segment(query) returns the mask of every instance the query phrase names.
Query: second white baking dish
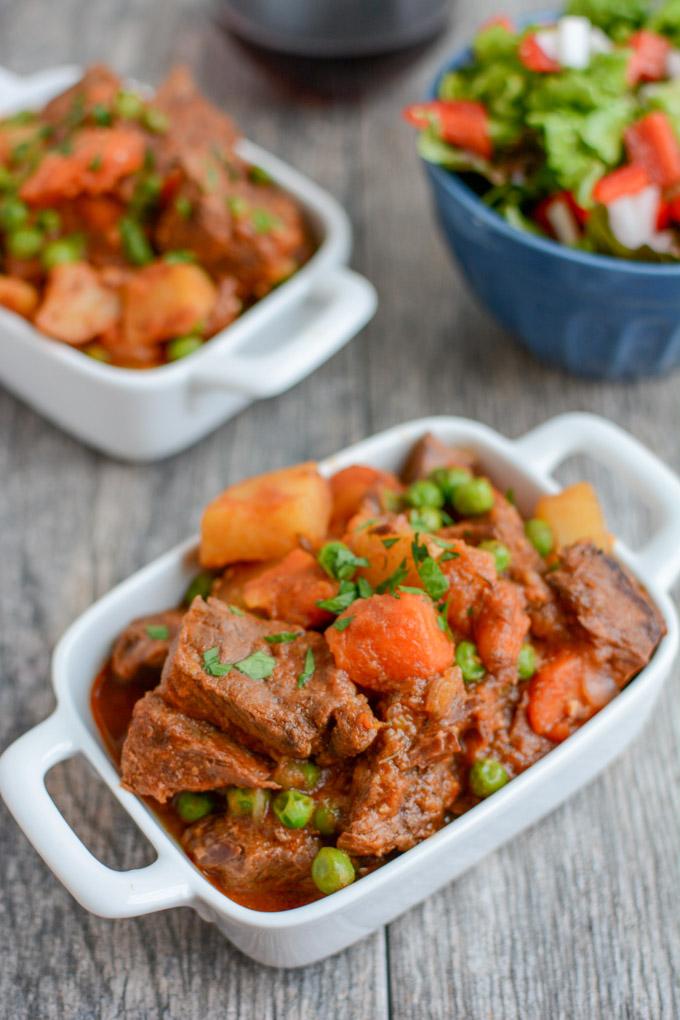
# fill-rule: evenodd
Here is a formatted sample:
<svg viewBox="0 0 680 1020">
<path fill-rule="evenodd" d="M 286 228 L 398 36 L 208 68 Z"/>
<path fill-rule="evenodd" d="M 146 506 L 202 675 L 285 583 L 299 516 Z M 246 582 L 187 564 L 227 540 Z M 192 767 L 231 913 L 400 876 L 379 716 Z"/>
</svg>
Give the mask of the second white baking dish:
<svg viewBox="0 0 680 1020">
<path fill-rule="evenodd" d="M 176 906 L 190 906 L 218 927 L 243 952 L 266 965 L 296 967 L 333 954 L 377 929 L 437 890 L 551 810 L 602 770 L 640 731 L 670 670 L 678 648 L 678 620 L 667 592 L 680 570 L 680 482 L 654 455 L 614 425 L 588 414 L 560 416 L 514 442 L 484 426 L 461 418 L 426 418 L 389 430 L 329 458 L 321 467 L 327 474 L 355 462 L 398 471 L 413 442 L 429 429 L 447 442 L 472 449 L 500 488 L 513 487 L 522 511 L 530 512 L 539 494 L 559 489 L 549 474 L 565 457 L 584 450 L 621 475 L 657 515 L 655 535 L 634 554 L 618 543 L 616 552 L 646 587 L 663 614 L 668 630 L 648 666 L 610 703 L 577 732 L 501 790 L 406 853 L 336 894 L 299 908 L 277 913 L 260 913 L 232 902 L 205 879 L 143 802 L 120 786 L 118 775 L 101 742 L 88 705 L 92 683 L 118 634 L 132 618 L 177 604 L 196 565 L 196 539 L 184 543 L 141 570 L 97 602 L 74 623 L 60 641 L 53 658 L 53 681 L 58 704 L 52 716 L 15 742 L 0 759 L 0 792 L 21 828 L 54 873 L 86 909 L 106 917 L 128 917 Z M 74 834 L 45 790 L 44 777 L 53 765 L 82 752 L 156 849 L 157 860 L 146 868 L 120 873 L 99 863 Z"/>
<path fill-rule="evenodd" d="M 302 269 L 189 358 L 151 370 L 131 370 L 104 365 L 40 333 L 27 321 L 0 307 L 0 381 L 44 416 L 85 443 L 121 459 L 141 462 L 163 458 L 190 446 L 254 400 L 282 393 L 308 375 L 351 339 L 371 318 L 378 304 L 375 290 L 366 279 L 346 267 L 351 248 L 351 228 L 344 210 L 326 191 L 252 142 L 243 139 L 238 150 L 245 159 L 262 167 L 302 205 L 318 239 L 318 250 Z M 77 80 L 80 70 L 65 66 L 23 79 L 0 68 L 0 113 L 39 106 Z"/>
</svg>

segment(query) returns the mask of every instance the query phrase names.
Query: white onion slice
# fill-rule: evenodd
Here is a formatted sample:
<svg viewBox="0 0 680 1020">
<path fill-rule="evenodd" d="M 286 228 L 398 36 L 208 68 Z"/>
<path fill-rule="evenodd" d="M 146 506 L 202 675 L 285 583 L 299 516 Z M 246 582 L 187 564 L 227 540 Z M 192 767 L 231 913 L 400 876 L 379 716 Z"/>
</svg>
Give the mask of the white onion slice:
<svg viewBox="0 0 680 1020">
<path fill-rule="evenodd" d="M 591 56 L 597 54 L 605 54 L 611 52 L 615 46 L 612 41 L 603 30 L 596 26 L 591 26 L 590 33 L 590 52 Z"/>
<path fill-rule="evenodd" d="M 557 59 L 562 66 L 580 70 L 586 68 L 590 62 L 591 50 L 591 24 L 588 18 L 579 16 L 566 16 L 559 19 L 557 26 Z"/>
<path fill-rule="evenodd" d="M 664 254 L 675 254 L 677 250 L 674 234 L 670 231 L 659 231 L 654 233 L 647 243 L 655 251 Z"/>
<path fill-rule="evenodd" d="M 668 54 L 666 64 L 666 74 L 668 78 L 674 79 L 680 77 L 680 50 L 676 49 L 671 49 Z"/>
<path fill-rule="evenodd" d="M 558 49 L 557 30 L 553 28 L 538 31 L 534 37 L 536 42 L 547 58 L 554 61 L 558 61 Z"/>
<path fill-rule="evenodd" d="M 558 241 L 566 245 L 574 245 L 581 239 L 577 221 L 567 202 L 562 198 L 556 198 L 546 208 L 545 215 Z"/>
<path fill-rule="evenodd" d="M 636 249 L 650 242 L 656 233 L 656 225 L 660 200 L 660 189 L 655 185 L 651 185 L 636 194 L 622 197 L 610 203 L 608 207 L 610 227 L 618 242 L 631 249 Z"/>
</svg>

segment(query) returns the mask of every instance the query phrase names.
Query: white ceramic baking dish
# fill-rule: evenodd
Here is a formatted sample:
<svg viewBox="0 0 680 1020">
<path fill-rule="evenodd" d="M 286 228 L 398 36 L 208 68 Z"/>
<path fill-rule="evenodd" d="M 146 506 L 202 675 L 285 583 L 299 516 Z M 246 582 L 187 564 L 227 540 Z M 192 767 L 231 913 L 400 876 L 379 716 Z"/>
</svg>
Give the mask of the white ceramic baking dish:
<svg viewBox="0 0 680 1020">
<path fill-rule="evenodd" d="M 84 442 L 118 458 L 135 461 L 158 460 L 191 445 L 254 400 L 282 393 L 314 370 L 354 336 L 373 315 L 378 301 L 371 283 L 346 267 L 351 247 L 351 228 L 345 212 L 327 192 L 252 142 L 243 139 L 238 150 L 246 160 L 258 164 L 301 203 L 318 240 L 319 247 L 307 265 L 189 358 L 144 372 L 103 365 L 64 344 L 49 339 L 20 317 L 0 307 L 0 382 L 57 425 Z M 79 69 L 66 66 L 23 79 L 0 68 L 0 113 L 38 106 L 77 80 Z"/>
<path fill-rule="evenodd" d="M 553 808 L 607 765 L 641 729 L 671 668 L 678 645 L 678 622 L 668 591 L 680 568 L 680 482 L 654 455 L 614 425 L 588 414 L 559 416 L 514 442 L 484 426 L 461 418 L 434 418 L 414 421 L 375 436 L 327 460 L 321 468 L 328 473 L 357 462 L 398 470 L 413 441 L 430 429 L 446 441 L 473 449 L 500 487 L 512 486 L 522 509 L 529 512 L 539 494 L 558 490 L 549 472 L 568 455 L 583 450 L 621 474 L 655 513 L 658 527 L 650 541 L 634 553 L 619 544 L 616 551 L 648 589 L 663 614 L 668 630 L 650 663 L 621 694 L 576 733 L 508 785 L 427 840 L 346 889 L 323 900 L 285 912 L 261 913 L 239 906 L 217 891 L 196 869 L 142 801 L 120 787 L 117 773 L 102 745 L 89 709 L 90 688 L 118 633 L 133 617 L 176 605 L 196 565 L 196 539 L 180 545 L 124 582 L 86 611 L 60 641 L 53 659 L 53 679 L 58 705 L 52 716 L 14 743 L 0 759 L 0 792 L 21 828 L 48 865 L 84 907 L 104 917 L 128 917 L 176 906 L 191 906 L 213 923 L 243 952 L 264 964 L 289 967 L 306 964 L 334 953 L 365 936 L 431 894 Z M 43 778 L 53 765 L 82 752 L 157 850 L 157 861 L 145 868 L 120 874 L 99 863 L 71 830 L 46 791 Z"/>
</svg>

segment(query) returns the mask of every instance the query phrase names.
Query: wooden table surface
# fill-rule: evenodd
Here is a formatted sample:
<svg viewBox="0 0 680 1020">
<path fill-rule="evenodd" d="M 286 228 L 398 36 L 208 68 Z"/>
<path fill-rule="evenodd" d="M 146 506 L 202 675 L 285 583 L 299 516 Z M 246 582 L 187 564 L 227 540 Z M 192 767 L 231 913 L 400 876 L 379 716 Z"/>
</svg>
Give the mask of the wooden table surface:
<svg viewBox="0 0 680 1020">
<path fill-rule="evenodd" d="M 494 6 L 494 0 L 458 4 L 448 36 L 410 55 L 320 70 L 264 57 L 230 39 L 203 0 L 0 0 L 0 64 L 23 73 L 64 62 L 106 60 L 122 71 L 156 83 L 176 60 L 189 63 L 210 95 L 234 113 L 253 138 L 328 187 L 347 208 L 355 226 L 354 265 L 375 282 L 381 307 L 369 328 L 316 374 L 283 397 L 251 407 L 192 450 L 156 466 L 138 467 L 111 462 L 62 434 L 5 392 L 0 392 L 0 748 L 45 717 L 55 704 L 48 677 L 51 650 L 68 624 L 110 587 L 195 529 L 203 503 L 222 487 L 244 475 L 327 453 L 396 422 L 435 412 L 475 417 L 514 437 L 560 410 L 585 409 L 606 415 L 630 430 L 678 469 L 678 376 L 623 386 L 574 379 L 535 363 L 475 304 L 437 237 L 411 135 L 398 116 L 401 105 L 421 96 L 437 65 Z M 562 808 L 397 922 L 336 957 L 301 971 L 277 971 L 255 966 L 188 908 L 124 921 L 106 921 L 85 913 L 44 866 L 3 807 L 0 836 L 0 1015 L 10 1018 L 131 1018 L 275 1020 L 408 1020 L 573 1020 L 680 1017 L 680 834 L 679 679 L 677 669 L 642 736 L 610 769 Z M 52 771 L 49 790 L 83 839 L 103 861 L 122 870 L 151 861 L 151 850 L 84 763 L 77 760 Z M 626 538 L 640 537 L 646 517 L 624 486 L 588 465 L 572 466 L 565 478 L 587 470 L 605 492 L 613 527 Z M 529 10 L 532 4 L 503 2 L 504 9 Z"/>
</svg>

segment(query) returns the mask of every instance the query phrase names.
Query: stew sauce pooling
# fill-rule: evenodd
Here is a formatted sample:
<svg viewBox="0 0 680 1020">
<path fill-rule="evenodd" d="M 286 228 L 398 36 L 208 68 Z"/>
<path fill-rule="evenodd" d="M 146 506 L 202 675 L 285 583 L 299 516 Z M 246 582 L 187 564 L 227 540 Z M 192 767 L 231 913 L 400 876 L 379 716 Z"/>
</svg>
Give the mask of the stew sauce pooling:
<svg viewBox="0 0 680 1020">
<path fill-rule="evenodd" d="M 194 580 L 182 607 L 132 622 L 119 638 L 110 662 L 94 684 L 94 716 L 127 788 L 149 799 L 199 869 L 229 897 L 260 910 L 286 909 L 336 891 L 414 845 L 501 787 L 563 740 L 613 698 L 649 660 L 664 632 L 663 620 L 643 589 L 609 553 L 611 543 L 593 489 L 583 484 L 540 500 L 534 518 L 524 522 L 511 500 L 482 475 L 472 456 L 426 436 L 416 445 L 400 478 L 362 465 L 346 468 L 327 481 L 309 463 L 239 483 L 209 505 L 203 517 L 200 556 L 206 571 Z"/>
<path fill-rule="evenodd" d="M 257 166 L 247 164 L 235 151 L 240 134 L 234 123 L 200 94 L 184 68 L 175 69 L 151 98 L 130 90 L 105 66 L 90 67 L 81 81 L 36 112 L 25 111 L 0 120 L 0 304 L 32 320 L 39 330 L 103 362 L 130 368 L 151 368 L 189 355 L 294 272 L 309 258 L 314 246 L 300 207 Z"/>
</svg>

